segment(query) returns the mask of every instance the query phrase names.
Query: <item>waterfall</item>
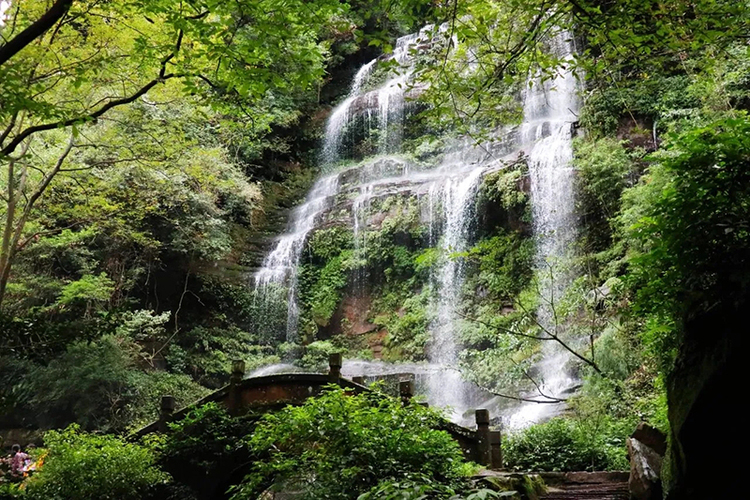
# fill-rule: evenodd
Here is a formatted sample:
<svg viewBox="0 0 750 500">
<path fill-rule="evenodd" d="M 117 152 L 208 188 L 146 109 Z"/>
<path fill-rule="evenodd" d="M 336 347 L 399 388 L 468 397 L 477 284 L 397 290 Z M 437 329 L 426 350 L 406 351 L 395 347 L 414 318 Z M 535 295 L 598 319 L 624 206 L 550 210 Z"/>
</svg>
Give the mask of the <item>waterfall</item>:
<svg viewBox="0 0 750 500">
<path fill-rule="evenodd" d="M 577 98 L 577 79 L 570 70 L 568 62 L 554 77 L 543 82 L 538 78 L 533 79 L 524 99 L 524 119 L 520 135 L 523 146 L 529 148 L 529 171 L 531 179 L 532 220 L 536 243 L 536 267 L 538 271 L 540 303 L 537 312 L 537 320 L 542 330 L 541 337 L 549 336 L 548 332 L 563 336 L 563 326 L 557 320 L 556 307 L 572 280 L 572 272 L 569 268 L 577 225 L 574 195 L 575 174 L 571 166 L 573 156 L 572 143 L 573 128 L 579 106 Z M 551 397 L 562 398 L 579 383 L 565 368 L 571 356 L 557 341 L 543 341 L 542 360 L 536 366 L 540 379 L 540 392 Z M 554 416 L 564 409 L 564 403 L 550 404 L 524 403 L 509 419 L 510 428 L 521 428 Z M 562 32 L 550 40 L 550 49 L 553 54 L 568 61 L 574 53 L 570 33 Z M 537 392 L 528 395 L 537 399 L 545 399 Z"/>
<path fill-rule="evenodd" d="M 349 93 L 343 103 L 336 107 L 328 119 L 325 135 L 322 157 L 322 162 L 324 166 L 331 166 L 336 164 L 340 158 L 340 152 L 342 139 L 345 131 L 352 118 L 351 106 L 360 94 L 363 86 L 367 82 L 378 59 L 373 60 L 361 67 L 356 74 L 351 85 Z"/>
<path fill-rule="evenodd" d="M 352 206 L 353 226 L 353 236 L 355 253 L 358 258 L 365 263 L 367 254 L 367 234 L 368 216 L 372 199 L 374 192 L 374 186 L 371 182 L 360 187 L 360 193 L 355 199 Z M 362 265 L 355 272 L 355 291 L 362 296 L 365 290 L 365 284 L 367 277 L 366 266 Z"/>
<path fill-rule="evenodd" d="M 318 180 L 308 194 L 305 202 L 294 210 L 291 215 L 287 233 L 278 238 L 275 247 L 264 260 L 261 268 L 255 273 L 255 290 L 265 300 L 274 299 L 268 293 L 270 284 L 286 285 L 288 289 L 287 294 L 287 341 L 291 342 L 296 341 L 299 312 L 296 300 L 297 292 L 297 272 L 306 238 L 320 216 L 330 205 L 331 201 L 337 190 L 338 182 L 338 175 L 328 175 Z"/>
<path fill-rule="evenodd" d="M 485 174 L 502 167 L 501 159 L 524 148 L 529 156 L 533 226 L 537 241 L 537 269 L 554 269 L 551 280 L 540 271 L 542 304 L 536 317 L 543 328 L 556 328 L 551 302 L 560 298 L 571 277 L 562 265 L 575 238 L 571 137 L 577 110 L 575 77 L 564 67 L 554 79 L 534 79 L 523 100 L 524 120 L 518 130 L 497 130 L 491 142 L 479 145 L 467 138 L 457 139 L 443 151 L 442 160 L 431 168 L 415 165 L 397 155 L 401 152 L 404 116 L 409 112 L 407 96 L 415 50 L 425 44 L 427 33 L 445 33 L 446 29 L 429 26 L 418 33 L 399 38 L 390 57 L 401 70 L 377 88 L 369 89 L 379 58 L 360 67 L 345 98 L 329 115 L 320 163 L 327 174 L 316 182 L 303 204 L 292 212 L 287 233 L 280 237 L 255 276 L 255 286 L 261 296 L 271 283 L 287 287 L 287 341 L 295 341 L 299 314 L 297 303 L 297 270 L 308 235 L 324 220 L 336 200 L 336 221 L 341 221 L 342 206 L 349 211 L 356 258 L 364 263 L 368 250 L 367 229 L 376 225 L 369 214 L 375 199 L 405 193 L 418 199 L 422 222 L 428 230 L 429 245 L 440 253 L 430 277 L 431 294 L 430 339 L 426 348 L 427 364 L 415 365 L 347 361 L 345 374 L 352 376 L 401 373 L 407 369 L 415 375 L 416 388 L 432 405 L 453 408 L 452 420 L 466 424 L 466 409 L 497 406 L 497 398 L 464 380 L 458 369 L 461 351 L 459 328 L 461 321 L 460 301 L 466 273 L 463 259 L 457 255 L 472 248 L 476 196 Z M 577 382 L 563 369 L 569 358 L 550 342 L 544 342 L 541 362 L 536 363 L 545 393 L 561 396 Z M 365 139 L 377 133 L 376 158 L 348 168 L 337 166 L 351 157 L 346 136 L 364 123 Z M 521 405 L 510 416 L 510 426 L 522 427 L 560 411 L 561 405 Z M 565 32 L 550 40 L 551 50 L 563 59 L 573 52 Z M 353 293 L 364 295 L 367 277 L 364 265 L 352 275 Z"/>
<path fill-rule="evenodd" d="M 329 174 L 318 180 L 308 194 L 304 203 L 292 211 L 287 233 L 278 238 L 272 251 L 266 256 L 261 267 L 255 274 L 256 296 L 260 296 L 263 301 L 276 298 L 269 293 L 271 285 L 287 286 L 287 327 L 286 338 L 289 343 L 297 340 L 299 309 L 297 302 L 297 271 L 307 237 L 323 213 L 329 208 L 339 188 L 338 174 Z M 327 123 L 321 162 L 324 169 L 332 169 L 341 159 L 343 137 L 355 118 L 352 106 L 360 96 L 378 60 L 374 59 L 357 70 L 347 97 L 332 112 Z M 384 133 L 383 151 L 399 146 L 403 115 L 406 72 L 389 80 L 375 92 L 379 108 L 378 128 L 382 130 L 392 129 L 391 133 Z M 400 66 L 411 60 L 410 50 L 420 39 L 420 33 L 399 38 L 392 56 Z M 367 191 L 365 187 L 361 206 L 367 207 Z M 355 209 L 355 227 L 363 216 Z"/>
<path fill-rule="evenodd" d="M 456 325 L 459 318 L 456 310 L 457 302 L 464 280 L 463 259 L 457 258 L 452 254 L 468 250 L 475 195 L 487 167 L 477 167 L 467 171 L 458 164 L 460 175 L 452 175 L 451 169 L 445 172 L 446 176 L 434 183 L 429 192 L 429 205 L 433 211 L 436 206 L 442 207 L 441 213 L 430 212 L 430 228 L 434 227 L 437 221 L 442 221 L 442 236 L 439 247 L 442 254 L 439 263 L 433 273 L 435 296 L 432 307 L 436 312 L 430 327 L 432 334 L 431 345 L 428 350 L 428 360 L 433 364 L 442 367 L 454 376 L 461 376 L 457 370 L 459 345 L 456 336 Z M 466 407 L 463 385 L 454 381 L 448 383 L 441 377 L 428 378 L 427 396 L 433 404 L 443 407 L 450 407 L 458 412 Z"/>
</svg>

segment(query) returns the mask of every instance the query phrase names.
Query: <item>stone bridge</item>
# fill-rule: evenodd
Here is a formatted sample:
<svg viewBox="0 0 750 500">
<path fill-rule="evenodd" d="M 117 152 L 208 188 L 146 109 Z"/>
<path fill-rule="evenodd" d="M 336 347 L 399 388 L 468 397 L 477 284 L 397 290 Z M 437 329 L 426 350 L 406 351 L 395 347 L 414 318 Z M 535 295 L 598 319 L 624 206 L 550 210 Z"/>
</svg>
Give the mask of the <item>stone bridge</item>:
<svg viewBox="0 0 750 500">
<path fill-rule="evenodd" d="M 329 374 L 305 373 L 278 374 L 244 379 L 245 365 L 241 360 L 233 362 L 230 383 L 193 404 L 175 412 L 175 399 L 170 396 L 163 396 L 161 401 L 160 416 L 158 420 L 136 432 L 133 437 L 139 437 L 149 433 L 166 431 L 167 423 L 183 418 L 192 409 L 210 402 L 215 402 L 224 406 L 233 415 L 241 415 L 249 411 L 272 411 L 286 406 L 303 404 L 308 398 L 318 395 L 326 385 L 334 383 L 354 394 L 370 391 L 357 376 L 352 381 L 341 377 L 342 358 L 339 353 L 329 356 Z M 499 431 L 491 431 L 489 427 L 490 415 L 486 409 L 476 409 L 477 430 L 465 428 L 446 420 L 439 427 L 450 434 L 458 443 L 467 459 L 492 469 L 502 469 L 501 437 Z M 413 384 L 410 380 L 399 383 L 399 390 L 402 401 L 407 404 L 413 395 Z"/>
</svg>

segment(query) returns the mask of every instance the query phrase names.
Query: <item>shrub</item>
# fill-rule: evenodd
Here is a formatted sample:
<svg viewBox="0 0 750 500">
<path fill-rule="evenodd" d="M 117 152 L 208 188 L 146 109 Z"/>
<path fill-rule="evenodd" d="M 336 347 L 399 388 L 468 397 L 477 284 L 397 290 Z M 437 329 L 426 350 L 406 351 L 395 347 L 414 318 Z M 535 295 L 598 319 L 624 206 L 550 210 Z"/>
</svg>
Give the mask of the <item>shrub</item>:
<svg viewBox="0 0 750 500">
<path fill-rule="evenodd" d="M 520 233 L 504 231 L 497 235 L 480 241 L 466 254 L 470 261 L 478 264 L 479 271 L 478 284 L 491 293 L 494 298 L 506 301 L 517 295 L 531 282 L 534 245 L 532 240 L 523 237 Z"/>
<path fill-rule="evenodd" d="M 635 117 L 649 121 L 659 119 L 676 110 L 685 110 L 698 107 L 701 103 L 689 88 L 690 78 L 684 75 L 649 78 L 629 82 L 629 86 L 620 86 L 602 85 L 590 94 L 582 111 L 580 120 L 583 127 L 597 135 L 614 134 L 623 118 L 631 120 Z"/>
<path fill-rule="evenodd" d="M 652 166 L 644 182 L 624 193 L 625 208 L 620 219 L 631 249 L 630 268 L 626 281 L 635 294 L 634 313 L 649 318 L 642 338 L 647 349 L 657 357 L 663 370 L 668 371 L 671 367 L 679 340 L 680 323 L 685 313 L 693 314 L 716 307 L 716 300 L 739 303 L 747 297 L 750 268 L 747 263 L 750 252 L 750 234 L 747 223 L 750 215 L 750 119 L 742 113 L 738 118 L 720 120 L 707 127 L 690 130 L 672 139 L 668 151 L 654 158 L 658 163 Z"/>
<path fill-rule="evenodd" d="M 626 469 L 628 463 L 626 458 L 625 439 L 630 429 L 630 422 L 620 422 L 604 419 L 595 426 L 565 418 L 558 417 L 545 423 L 532 426 L 519 433 L 509 437 L 503 447 L 506 464 L 509 468 L 517 470 L 550 471 L 593 471 Z"/>
<path fill-rule="evenodd" d="M 27 498 L 34 500 L 68 500 L 74 498 L 78 500 L 140 500 L 153 488 L 168 481 L 169 476 L 157 468 L 154 464 L 156 458 L 152 450 L 136 444 L 126 442 L 113 436 L 82 433 L 78 426 L 71 426 L 61 431 L 49 431 L 45 436 L 45 443 L 48 448 L 48 452 L 40 469 L 26 482 Z"/>
<path fill-rule="evenodd" d="M 249 449 L 243 438 L 253 432 L 257 416 L 251 414 L 241 417 L 233 417 L 222 407 L 214 403 L 209 403 L 191 411 L 181 420 L 171 424 L 162 444 L 160 462 L 167 471 L 171 473 L 177 482 L 188 485 L 197 491 L 211 483 L 220 483 L 224 476 L 231 473 L 240 466 L 245 465 L 251 460 Z"/>
<path fill-rule="evenodd" d="M 631 176 L 634 170 L 633 153 L 627 152 L 625 142 L 609 138 L 603 138 L 598 140 L 584 140 L 578 139 L 574 142 L 575 148 L 574 165 L 579 174 L 577 210 L 584 223 L 584 234 L 590 241 L 596 251 L 606 248 L 611 244 L 611 232 L 610 221 L 619 211 L 622 191 L 631 184 Z"/>
<path fill-rule="evenodd" d="M 125 403 L 121 416 L 122 422 L 130 428 L 146 425 L 159 417 L 159 403 L 161 396 L 168 394 L 174 397 L 178 408 L 191 404 L 207 395 L 210 391 L 192 380 L 189 376 L 182 374 L 177 374 L 160 371 L 145 372 L 133 371 L 129 378 L 132 385 L 132 397 Z"/>
<path fill-rule="evenodd" d="M 366 493 L 359 496 L 356 500 L 422 500 L 427 498 L 431 499 L 458 500 L 488 500 L 502 498 L 501 493 L 488 489 L 469 490 L 465 495 L 460 494 L 460 489 L 436 482 L 425 476 L 411 474 L 401 480 L 390 480 L 384 481 Z"/>
<path fill-rule="evenodd" d="M 46 366 L 36 370 L 31 379 L 32 391 L 35 395 L 32 401 L 37 417 L 43 425 L 52 426 L 64 425 L 72 421 L 79 423 L 86 428 L 98 428 L 107 427 L 113 420 L 121 407 L 119 403 L 133 396 L 130 378 L 133 373 L 138 347 L 129 339 L 107 335 L 93 342 L 78 341 L 69 345 L 65 353 L 53 360 Z"/>
<path fill-rule="evenodd" d="M 87 429 L 123 429 L 130 425 L 144 424 L 157 417 L 159 396 L 172 393 L 177 399 L 178 406 L 191 403 L 209 392 L 187 376 L 156 371 L 144 372 L 136 365 L 140 360 L 141 348 L 130 339 L 117 336 L 106 335 L 93 342 L 76 342 L 70 345 L 65 353 L 53 360 L 46 366 L 36 368 L 28 378 L 31 396 L 29 403 L 30 411 L 42 426 L 53 427 L 75 422 Z"/>
<path fill-rule="evenodd" d="M 399 400 L 374 393 L 351 395 L 339 388 L 331 386 L 319 397 L 308 399 L 304 406 L 288 407 L 278 413 L 266 415 L 248 441 L 251 449 L 262 458 L 255 464 L 253 471 L 235 491 L 234 500 L 255 498 L 260 491 L 271 486 L 279 488 L 290 487 L 303 492 L 303 498 L 350 499 L 371 489 L 383 481 L 405 478 L 412 474 L 420 474 L 437 484 L 452 485 L 464 477 L 465 463 L 458 445 L 447 433 L 433 429 L 441 417 L 434 411 L 417 405 L 403 406 Z"/>
</svg>

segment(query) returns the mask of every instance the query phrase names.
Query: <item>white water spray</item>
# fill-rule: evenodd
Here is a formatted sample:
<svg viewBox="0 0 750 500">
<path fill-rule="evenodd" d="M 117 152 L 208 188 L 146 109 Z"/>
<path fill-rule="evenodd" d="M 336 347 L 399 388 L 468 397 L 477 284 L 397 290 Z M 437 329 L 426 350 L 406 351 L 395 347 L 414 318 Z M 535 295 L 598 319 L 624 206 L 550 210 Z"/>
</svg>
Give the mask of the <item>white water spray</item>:
<svg viewBox="0 0 750 500">
<path fill-rule="evenodd" d="M 296 340 L 299 315 L 299 311 L 296 300 L 297 290 L 297 271 L 307 236 L 314 227 L 321 214 L 331 205 L 333 196 L 337 193 L 338 181 L 338 175 L 329 175 L 318 180 L 308 194 L 305 202 L 293 211 L 290 220 L 289 231 L 278 238 L 275 248 L 265 258 L 261 269 L 256 272 L 255 279 L 255 291 L 265 299 L 272 298 L 267 293 L 271 284 L 284 284 L 288 287 L 287 298 L 288 303 L 287 324 L 287 341 L 292 342 Z"/>
</svg>

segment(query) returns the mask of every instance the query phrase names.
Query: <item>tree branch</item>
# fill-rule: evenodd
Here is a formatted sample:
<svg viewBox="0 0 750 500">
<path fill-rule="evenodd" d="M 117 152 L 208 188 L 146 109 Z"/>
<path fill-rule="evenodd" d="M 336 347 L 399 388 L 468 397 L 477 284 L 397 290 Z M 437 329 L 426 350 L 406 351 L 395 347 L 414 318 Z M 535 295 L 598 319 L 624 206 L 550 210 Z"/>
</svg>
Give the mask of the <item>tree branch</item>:
<svg viewBox="0 0 750 500">
<path fill-rule="evenodd" d="M 504 398 L 523 402 L 527 402 L 539 404 L 557 404 L 562 403 L 567 401 L 566 399 L 558 398 L 545 395 L 540 392 L 540 394 L 547 400 L 540 400 L 528 398 L 521 396 L 514 396 L 502 393 L 499 393 L 489 389 L 474 382 L 479 388 L 492 394 L 496 396 Z M 448 369 L 456 370 L 463 375 L 463 372 L 457 368 L 449 367 Z"/>
<path fill-rule="evenodd" d="M 0 66 L 6 62 L 31 43 L 45 33 L 57 23 L 68 11 L 74 0 L 57 0 L 44 15 L 21 32 L 7 43 L 0 48 Z"/>
<path fill-rule="evenodd" d="M 123 105 L 131 103 L 141 97 L 158 84 L 172 78 L 178 77 L 183 75 L 173 73 L 167 74 L 166 71 L 167 65 L 175 56 L 180 49 L 183 38 L 183 30 L 179 31 L 174 51 L 162 59 L 160 69 L 158 76 L 146 84 L 134 93 L 127 97 L 113 100 L 104 105 L 97 110 L 87 115 L 82 115 L 77 117 L 50 123 L 31 126 L 25 129 L 12 139 L 9 144 L 0 151 L 0 156 L 6 156 L 12 153 L 23 140 L 35 133 L 54 129 L 67 127 L 79 123 L 95 120 L 114 108 Z"/>
<path fill-rule="evenodd" d="M 94 120 L 101 116 L 113 108 L 133 102 L 145 94 L 155 86 L 171 78 L 178 76 L 174 74 L 166 74 L 162 76 L 160 72 L 160 77 L 153 79 L 133 94 L 131 96 L 111 101 L 93 113 L 57 122 L 38 125 L 29 127 L 24 130 L 17 136 L 4 148 L 0 152 L 0 156 L 11 154 L 23 140 L 35 133 L 54 129 L 67 127 L 75 124 Z"/>
<path fill-rule="evenodd" d="M 7 137 L 13 129 L 14 125 L 15 126 L 18 115 L 18 112 L 15 112 L 12 116 L 7 126 L 4 130 L 0 135 L 0 145 L 1 147 Z"/>
</svg>

